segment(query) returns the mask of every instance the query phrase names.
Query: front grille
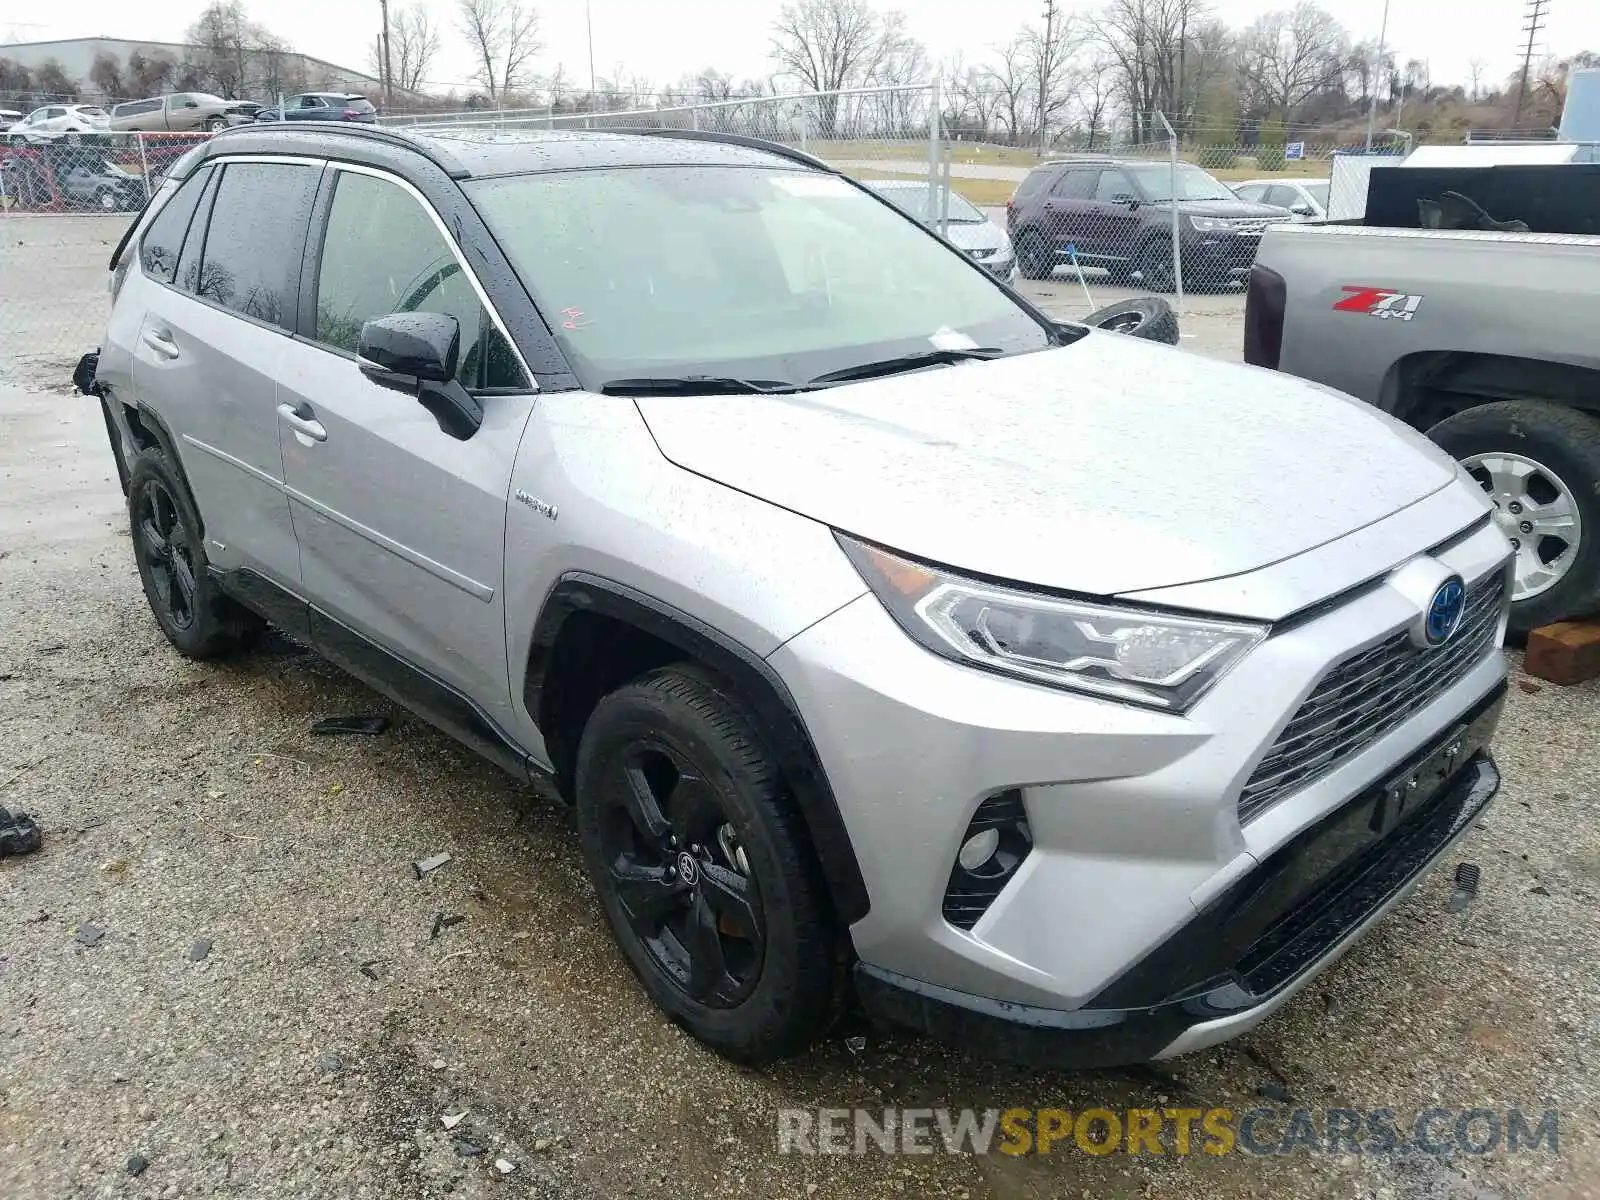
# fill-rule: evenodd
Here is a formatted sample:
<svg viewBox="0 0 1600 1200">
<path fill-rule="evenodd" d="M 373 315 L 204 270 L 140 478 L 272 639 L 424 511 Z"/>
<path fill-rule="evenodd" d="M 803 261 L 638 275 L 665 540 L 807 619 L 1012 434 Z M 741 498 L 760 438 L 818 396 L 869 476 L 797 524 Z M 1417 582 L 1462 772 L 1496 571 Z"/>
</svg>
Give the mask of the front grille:
<svg viewBox="0 0 1600 1200">
<path fill-rule="evenodd" d="M 1274 223 L 1271 219 L 1257 218 L 1236 218 L 1230 220 L 1230 226 L 1235 233 L 1246 234 L 1262 234 L 1270 224 Z"/>
<path fill-rule="evenodd" d="M 1459 631 L 1445 646 L 1434 650 L 1417 649 L 1404 631 L 1341 662 L 1324 676 L 1257 767 L 1239 796 L 1238 815 L 1246 822 L 1283 797 L 1313 782 L 1378 740 L 1461 679 L 1491 649 L 1495 641 L 1506 586 L 1504 573 L 1497 571 L 1467 588 L 1465 610 Z"/>
</svg>

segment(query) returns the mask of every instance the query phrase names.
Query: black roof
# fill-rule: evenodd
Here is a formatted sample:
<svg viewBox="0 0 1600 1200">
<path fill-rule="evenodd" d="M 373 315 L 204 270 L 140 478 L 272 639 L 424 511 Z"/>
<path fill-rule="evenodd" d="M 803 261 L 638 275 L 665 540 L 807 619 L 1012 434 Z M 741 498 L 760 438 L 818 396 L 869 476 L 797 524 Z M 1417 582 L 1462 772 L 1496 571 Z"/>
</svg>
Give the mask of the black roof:
<svg viewBox="0 0 1600 1200">
<path fill-rule="evenodd" d="M 416 149 L 456 179 L 604 167 L 663 166 L 750 166 L 774 169 L 802 167 L 833 170 L 808 154 L 778 144 L 732 135 L 669 130 L 629 132 L 522 129 L 505 130 L 463 126 L 380 126 L 327 122 L 248 124 L 217 133 L 209 143 L 217 153 L 292 153 L 296 151 L 338 156 L 338 142 L 364 142 Z"/>
</svg>

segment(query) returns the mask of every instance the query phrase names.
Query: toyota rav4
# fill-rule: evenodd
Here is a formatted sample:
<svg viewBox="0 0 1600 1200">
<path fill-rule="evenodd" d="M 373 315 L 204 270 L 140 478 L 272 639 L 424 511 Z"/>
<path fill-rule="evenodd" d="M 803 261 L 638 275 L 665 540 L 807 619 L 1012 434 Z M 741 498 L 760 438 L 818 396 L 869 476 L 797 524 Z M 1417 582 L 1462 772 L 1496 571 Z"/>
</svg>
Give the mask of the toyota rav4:
<svg viewBox="0 0 1600 1200">
<path fill-rule="evenodd" d="M 854 993 L 869 1014 L 1029 1063 L 1106 1064 L 1173 1055 L 1224 1040 L 1262 1020 L 1369 928 L 1466 832 L 1499 784 L 1486 746 L 1502 705 L 1508 548 L 1478 487 L 1418 433 L 1329 389 L 1049 319 L 955 248 L 813 157 L 775 145 L 708 134 L 476 134 L 307 125 L 243 127 L 219 135 L 180 161 L 112 260 L 113 308 L 94 380 L 126 486 L 135 558 L 155 619 L 180 654 L 207 659 L 243 650 L 270 621 L 519 776 L 548 778 L 573 805 L 582 852 L 610 928 L 651 998 L 720 1053 L 752 1063 L 799 1051 Z"/>
</svg>

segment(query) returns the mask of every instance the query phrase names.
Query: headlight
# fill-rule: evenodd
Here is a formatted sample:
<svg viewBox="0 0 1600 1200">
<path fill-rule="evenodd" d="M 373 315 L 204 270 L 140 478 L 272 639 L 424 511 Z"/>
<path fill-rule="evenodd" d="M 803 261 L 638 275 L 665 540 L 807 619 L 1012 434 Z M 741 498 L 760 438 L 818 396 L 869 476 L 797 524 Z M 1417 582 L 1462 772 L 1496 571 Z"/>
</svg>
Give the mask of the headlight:
<svg viewBox="0 0 1600 1200">
<path fill-rule="evenodd" d="M 1218 232 L 1227 231 L 1233 228 L 1232 222 L 1225 218 L 1216 218 L 1196 216 L 1191 216 L 1189 219 L 1194 229 L 1199 232 Z"/>
<path fill-rule="evenodd" d="M 1176 712 L 1185 711 L 1267 634 L 1264 626 L 1170 615 L 1066 599 L 961 577 L 906 558 L 838 533 L 839 544 L 893 618 L 916 642 L 946 658 L 1039 683 Z"/>
</svg>

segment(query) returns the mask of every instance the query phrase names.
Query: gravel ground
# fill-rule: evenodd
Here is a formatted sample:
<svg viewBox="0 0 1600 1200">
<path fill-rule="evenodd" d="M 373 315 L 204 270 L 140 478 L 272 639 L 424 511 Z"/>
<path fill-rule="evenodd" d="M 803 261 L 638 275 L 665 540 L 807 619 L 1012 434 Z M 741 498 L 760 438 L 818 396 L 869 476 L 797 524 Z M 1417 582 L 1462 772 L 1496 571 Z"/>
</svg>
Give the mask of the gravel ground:
<svg viewBox="0 0 1600 1200">
<path fill-rule="evenodd" d="M 1458 857 L 1483 866 L 1482 894 L 1460 914 L 1446 910 L 1448 864 L 1338 965 L 1254 1034 L 1221 1049 L 1138 1070 L 1063 1075 L 995 1065 L 914 1039 L 849 1025 L 801 1060 L 761 1072 L 726 1065 L 663 1021 L 637 987 L 600 921 L 567 813 L 284 640 L 229 665 L 190 665 L 169 649 L 144 606 L 101 420 L 91 403 L 44 389 L 59 379 L 5 360 L 30 388 L 0 386 L 0 803 L 34 812 L 47 832 L 41 854 L 0 861 L 0 1196 L 481 1197 L 781 1196 L 1120 1197 L 1379 1197 L 1414 1200 L 1600 1196 L 1600 1044 L 1599 687 L 1551 688 L 1518 676 L 1497 745 L 1506 788 Z M 780 1155 L 775 1147 L 779 1108 L 1250 1107 L 1261 1105 L 1560 1109 L 1559 1154 L 1218 1157 Z M 394 725 L 378 738 L 313 738 L 311 720 L 345 712 L 386 713 Z M 409 862 L 440 850 L 453 861 L 419 882 Z M 439 913 L 465 918 L 433 933 Z"/>
</svg>

